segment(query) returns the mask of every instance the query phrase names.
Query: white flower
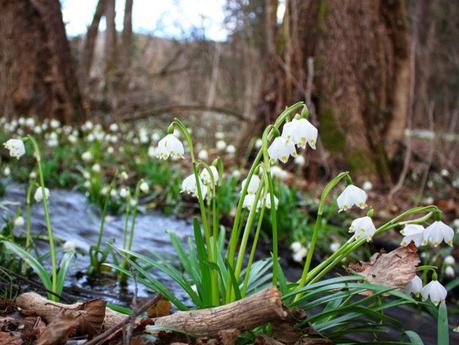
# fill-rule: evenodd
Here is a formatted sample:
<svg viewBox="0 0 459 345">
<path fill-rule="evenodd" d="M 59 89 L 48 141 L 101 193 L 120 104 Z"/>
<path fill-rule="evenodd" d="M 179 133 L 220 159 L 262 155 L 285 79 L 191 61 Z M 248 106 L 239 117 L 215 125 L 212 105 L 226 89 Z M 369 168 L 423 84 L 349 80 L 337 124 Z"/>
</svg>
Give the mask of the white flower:
<svg viewBox="0 0 459 345">
<path fill-rule="evenodd" d="M 221 140 L 219 140 L 218 142 L 217 140 L 216 147 L 217 149 L 221 151 L 225 149 L 227 145 L 225 141 Z"/>
<path fill-rule="evenodd" d="M 77 246 L 74 242 L 70 241 L 66 241 L 63 246 L 63 250 L 66 252 L 72 252 L 76 251 Z"/>
<path fill-rule="evenodd" d="M 306 256 L 307 254 L 307 249 L 303 246 L 291 256 L 295 262 L 301 263 Z"/>
<path fill-rule="evenodd" d="M 216 132 L 215 134 L 215 138 L 218 139 L 223 139 L 224 137 L 224 133 L 222 132 Z"/>
<path fill-rule="evenodd" d="M 25 222 L 23 217 L 21 216 L 17 217 L 14 221 L 14 226 L 17 227 L 23 226 Z"/>
<path fill-rule="evenodd" d="M 104 186 L 100 191 L 101 195 L 107 195 L 109 191 L 109 187 L 108 186 Z"/>
<path fill-rule="evenodd" d="M 18 159 L 25 154 L 25 147 L 23 141 L 20 139 L 9 139 L 8 141 L 4 143 L 4 147 L 9 151 L 10 156 L 15 158 Z"/>
<path fill-rule="evenodd" d="M 158 157 L 157 152 L 157 148 L 153 147 L 155 146 L 150 146 L 148 150 L 148 156 L 152 158 L 155 157 L 157 158 Z"/>
<path fill-rule="evenodd" d="M 125 181 L 129 179 L 127 178 L 129 178 L 127 173 L 124 171 L 122 172 L 121 172 L 120 176 L 121 180 Z"/>
<path fill-rule="evenodd" d="M 362 209 L 366 207 L 367 195 L 365 191 L 351 184 L 346 187 L 342 193 L 338 196 L 337 201 L 339 212 L 345 211 L 355 205 Z"/>
<path fill-rule="evenodd" d="M 265 204 L 268 209 L 271 209 L 271 194 L 269 193 L 268 192 L 265 198 Z M 273 195 L 274 199 L 275 209 L 279 208 L 278 207 L 279 200 L 278 199 L 275 195 Z"/>
<path fill-rule="evenodd" d="M 297 252 L 303 247 L 301 243 L 297 241 L 295 241 L 291 243 L 290 248 L 293 252 Z"/>
<path fill-rule="evenodd" d="M 261 148 L 262 144 L 263 144 L 262 139 L 258 138 L 255 142 L 255 148 L 257 149 Z"/>
<path fill-rule="evenodd" d="M 367 216 L 359 218 L 358 218 L 353 221 L 349 229 L 349 232 L 355 233 L 356 240 L 357 239 L 367 239 L 367 241 L 370 241 L 376 231 L 376 229 L 373 223 L 371 218 Z"/>
<path fill-rule="evenodd" d="M 219 175 L 218 171 L 215 166 L 210 166 L 209 168 L 212 174 L 212 177 L 210 175 L 208 170 L 207 169 L 203 169 L 200 175 L 201 180 L 202 178 L 203 183 L 207 185 L 211 185 L 212 184 L 212 180 L 213 177 L 213 181 L 215 185 L 218 185 L 219 179 Z"/>
<path fill-rule="evenodd" d="M 149 185 L 145 182 L 144 181 L 140 184 L 139 189 L 144 193 L 148 193 L 149 191 Z"/>
<path fill-rule="evenodd" d="M 90 162 L 93 158 L 93 156 L 91 152 L 89 151 L 84 152 L 81 156 L 82 160 L 86 162 Z"/>
<path fill-rule="evenodd" d="M 75 135 L 72 134 L 68 136 L 68 141 L 73 144 L 77 143 L 78 139 Z"/>
<path fill-rule="evenodd" d="M 109 154 L 113 154 L 114 152 L 114 148 L 111 146 L 110 145 L 107 149 L 107 153 Z"/>
<path fill-rule="evenodd" d="M 86 189 L 89 189 L 91 186 L 91 182 L 88 180 L 86 180 L 83 185 Z"/>
<path fill-rule="evenodd" d="M 60 127 L 61 124 L 60 121 L 56 120 L 57 119 L 52 119 L 50 122 L 50 124 L 51 128 L 55 129 Z"/>
<path fill-rule="evenodd" d="M 174 159 L 183 158 L 184 154 L 184 147 L 180 140 L 176 136 L 172 134 L 167 134 L 164 138 L 160 140 L 158 144 L 157 151 L 158 158 L 163 159 L 167 159 L 170 157 Z"/>
<path fill-rule="evenodd" d="M 403 291 L 407 294 L 413 294 L 418 295 L 423 287 L 423 284 L 421 278 L 418 277 L 420 276 L 415 275 L 413 279 L 404 287 Z"/>
<path fill-rule="evenodd" d="M 436 280 L 432 280 L 432 281 L 423 287 L 420 292 L 424 300 L 430 299 L 434 305 L 438 305 L 441 302 L 445 300 L 447 296 L 447 292 L 443 285 Z"/>
<path fill-rule="evenodd" d="M 260 178 L 256 175 L 252 175 L 252 177 L 249 184 L 247 188 L 247 193 L 250 194 L 255 194 L 257 191 L 259 187 L 260 183 Z M 240 190 L 243 190 L 245 185 L 247 181 L 247 179 L 244 179 L 242 182 L 242 189 Z"/>
<path fill-rule="evenodd" d="M 41 202 L 43 199 L 42 187 L 38 187 L 40 188 L 37 188 L 34 194 L 34 200 L 37 202 Z M 50 193 L 48 189 L 49 188 L 44 188 L 44 196 L 46 200 L 49 199 L 49 195 Z"/>
<path fill-rule="evenodd" d="M 201 150 L 200 150 L 198 154 L 198 158 L 205 161 L 206 160 L 208 159 L 208 151 L 204 149 L 203 149 Z"/>
<path fill-rule="evenodd" d="M 305 162 L 305 159 L 303 155 L 297 155 L 299 156 L 295 157 L 294 162 L 297 166 L 304 166 Z"/>
<path fill-rule="evenodd" d="M 116 132 L 120 129 L 119 128 L 118 124 L 114 123 L 112 123 L 109 127 L 110 131 L 115 132 Z"/>
<path fill-rule="evenodd" d="M 122 189 L 121 187 L 119 194 L 121 198 L 127 198 L 129 193 L 128 189 L 123 187 Z"/>
<path fill-rule="evenodd" d="M 3 173 L 5 176 L 9 176 L 11 174 L 11 170 L 9 166 L 6 166 L 3 171 Z"/>
<path fill-rule="evenodd" d="M 33 179 L 37 178 L 37 174 L 36 171 L 32 170 L 34 171 L 31 171 L 30 175 L 29 173 L 29 178 L 32 179 Z"/>
<path fill-rule="evenodd" d="M 161 137 L 159 133 L 158 132 L 154 132 L 151 136 L 151 139 L 155 142 L 159 141 Z"/>
<path fill-rule="evenodd" d="M 118 196 L 117 190 L 113 189 L 112 189 L 110 193 L 110 195 L 113 199 L 114 198 Z"/>
<path fill-rule="evenodd" d="M 295 146 L 292 141 L 290 141 L 285 137 L 281 136 L 275 138 L 269 147 L 268 152 L 269 156 L 273 162 L 279 160 L 285 164 L 288 160 L 290 155 L 296 156 L 296 151 Z"/>
<path fill-rule="evenodd" d="M 373 186 L 371 182 L 369 181 L 365 181 L 362 186 L 362 189 L 366 191 L 368 191 L 372 190 Z"/>
<path fill-rule="evenodd" d="M 445 276 L 449 278 L 454 278 L 455 276 L 455 271 L 453 267 L 451 266 L 447 266 L 445 270 Z"/>
<path fill-rule="evenodd" d="M 455 258 L 451 255 L 449 255 L 445 257 L 444 262 L 447 265 L 451 265 L 451 266 L 455 264 Z"/>
<path fill-rule="evenodd" d="M 100 165 L 96 163 L 96 165 L 95 163 L 92 167 L 93 172 L 98 173 L 102 172 L 101 171 L 101 167 Z"/>
<path fill-rule="evenodd" d="M 279 178 L 281 180 L 285 180 L 288 176 L 288 172 L 279 167 L 280 166 L 275 165 L 270 168 L 271 176 Z"/>
<path fill-rule="evenodd" d="M 341 245 L 339 244 L 341 243 L 335 242 L 334 242 L 330 244 L 330 251 L 335 252 L 339 249 Z"/>
<path fill-rule="evenodd" d="M 232 172 L 232 176 L 237 179 L 239 179 L 241 177 L 241 173 L 239 169 L 238 171 L 237 169 Z"/>
<path fill-rule="evenodd" d="M 226 149 L 226 153 L 230 154 L 231 155 L 235 154 L 236 150 L 235 146 L 231 144 L 232 145 L 228 145 Z"/>
<path fill-rule="evenodd" d="M 318 130 L 309 121 L 304 118 L 294 119 L 290 122 L 286 123 L 283 128 L 282 135 L 284 137 L 291 141 L 296 145 L 302 148 L 305 148 L 307 143 L 312 149 L 316 149 L 316 143 L 318 135 Z"/>
<path fill-rule="evenodd" d="M 190 194 L 195 197 L 198 197 L 198 193 L 196 180 L 196 176 L 193 174 L 191 174 L 183 180 L 181 187 L 183 192 Z M 201 180 L 199 180 L 199 181 L 201 187 L 201 191 L 202 197 L 204 200 L 207 192 Z"/>
<path fill-rule="evenodd" d="M 402 247 L 403 246 L 407 246 L 413 241 L 417 248 L 418 247 L 422 244 L 424 233 L 425 228 L 421 225 L 415 224 L 409 224 L 404 227 L 404 228 L 401 232 L 401 234 L 405 236 L 404 237 L 401 242 Z"/>
<path fill-rule="evenodd" d="M 250 212 L 254 206 L 256 194 L 247 194 L 244 199 L 243 203 L 243 207 L 248 209 Z M 258 210 L 259 209 L 261 205 L 260 201 L 259 199 L 256 205 L 256 210 Z"/>
<path fill-rule="evenodd" d="M 423 244 L 431 243 L 433 246 L 437 246 L 443 241 L 451 246 L 453 245 L 454 231 L 453 229 L 441 221 L 436 221 L 426 228 L 424 233 Z"/>
</svg>

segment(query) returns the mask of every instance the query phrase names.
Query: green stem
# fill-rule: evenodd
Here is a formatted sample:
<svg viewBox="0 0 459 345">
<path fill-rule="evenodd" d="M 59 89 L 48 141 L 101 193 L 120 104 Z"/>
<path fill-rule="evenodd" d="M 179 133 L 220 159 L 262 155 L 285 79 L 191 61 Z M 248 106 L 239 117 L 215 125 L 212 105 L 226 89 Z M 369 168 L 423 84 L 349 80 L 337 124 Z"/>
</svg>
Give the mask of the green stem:
<svg viewBox="0 0 459 345">
<path fill-rule="evenodd" d="M 29 184 L 27 191 L 26 202 L 26 248 L 27 252 L 29 252 L 31 244 L 32 244 L 31 231 L 31 214 L 32 196 L 32 192 L 34 187 L 34 183 L 32 180 Z"/>
<path fill-rule="evenodd" d="M 141 180 L 139 180 L 136 186 L 134 197 L 134 202 L 135 202 L 132 216 L 130 234 L 129 232 L 129 237 L 128 250 L 131 252 L 134 235 L 136 220 L 137 215 L 138 211 L 138 206 L 140 190 L 140 185 L 144 182 L 142 178 Z"/>
<path fill-rule="evenodd" d="M 37 162 L 38 168 L 40 188 L 41 188 L 43 198 L 42 199 L 45 217 L 46 222 L 47 226 L 48 236 L 50 251 L 52 270 L 52 292 L 57 292 L 57 260 L 56 255 L 54 235 L 52 230 L 51 223 L 48 206 L 48 199 L 45 192 L 45 187 L 43 171 L 41 163 L 41 156 L 40 152 L 39 147 L 36 141 L 31 135 L 26 138 L 30 140 L 34 148 L 35 154 L 35 158 Z M 50 297 L 52 301 L 57 301 L 58 299 L 56 295 L 51 295 Z"/>
</svg>

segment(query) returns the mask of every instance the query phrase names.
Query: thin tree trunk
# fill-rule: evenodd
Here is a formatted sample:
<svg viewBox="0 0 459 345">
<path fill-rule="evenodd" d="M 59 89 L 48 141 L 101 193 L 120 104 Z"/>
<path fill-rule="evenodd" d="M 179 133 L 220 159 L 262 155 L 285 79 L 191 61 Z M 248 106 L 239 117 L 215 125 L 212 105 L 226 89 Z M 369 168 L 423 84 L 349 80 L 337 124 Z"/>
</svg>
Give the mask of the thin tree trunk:
<svg viewBox="0 0 459 345">
<path fill-rule="evenodd" d="M 87 91 L 88 83 L 90 76 L 90 72 L 93 60 L 96 41 L 98 33 L 100 21 L 105 12 L 107 0 L 99 0 L 91 23 L 87 30 L 86 38 L 84 44 L 82 56 L 81 61 L 81 71 L 82 87 L 85 92 Z"/>
<path fill-rule="evenodd" d="M 112 74 L 116 67 L 117 61 L 117 36 L 115 20 L 116 15 L 115 8 L 115 0 L 107 0 L 106 9 L 106 35 L 105 48 L 106 70 L 106 74 Z"/>
<path fill-rule="evenodd" d="M 122 37 L 122 49 L 123 53 L 122 64 L 124 71 L 128 71 L 131 65 L 131 61 L 133 50 L 133 45 L 132 38 L 133 34 L 132 23 L 132 18 L 133 0 L 126 0 L 125 4 L 124 15 L 124 23 Z"/>
</svg>

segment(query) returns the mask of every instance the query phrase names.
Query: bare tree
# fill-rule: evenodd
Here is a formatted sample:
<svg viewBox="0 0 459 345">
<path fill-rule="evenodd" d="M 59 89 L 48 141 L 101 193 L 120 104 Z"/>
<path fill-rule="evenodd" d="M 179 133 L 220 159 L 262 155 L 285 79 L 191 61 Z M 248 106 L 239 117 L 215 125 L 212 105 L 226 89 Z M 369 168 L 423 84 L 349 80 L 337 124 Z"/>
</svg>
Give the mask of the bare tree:
<svg viewBox="0 0 459 345">
<path fill-rule="evenodd" d="M 122 35 L 122 52 L 123 50 L 122 59 L 122 65 L 124 70 L 128 70 L 131 65 L 131 59 L 133 51 L 133 45 L 132 38 L 133 34 L 132 23 L 132 18 L 133 0 L 126 0 L 125 4 L 124 15 L 124 23 Z"/>
<path fill-rule="evenodd" d="M 78 85 L 69 45 L 67 39 L 59 0 L 0 0 L 2 11 L 0 18 L 0 75 L 2 82 L 0 88 L 0 110 L 3 114 L 12 116 L 21 115 L 38 115 L 42 117 L 55 117 L 66 123 L 83 119 L 85 114 L 82 105 L 82 100 Z"/>
</svg>

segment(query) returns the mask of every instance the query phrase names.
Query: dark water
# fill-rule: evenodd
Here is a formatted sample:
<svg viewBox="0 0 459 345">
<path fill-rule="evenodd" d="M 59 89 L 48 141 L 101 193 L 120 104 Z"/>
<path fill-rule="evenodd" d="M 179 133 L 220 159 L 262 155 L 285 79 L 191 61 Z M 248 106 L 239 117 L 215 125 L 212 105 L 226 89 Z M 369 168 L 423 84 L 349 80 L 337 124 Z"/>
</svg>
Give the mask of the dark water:
<svg viewBox="0 0 459 345">
<path fill-rule="evenodd" d="M 50 191 L 49 207 L 52 226 L 55 237 L 64 241 L 72 241 L 82 252 L 87 253 L 91 245 L 95 245 L 97 241 L 101 215 L 100 210 L 93 205 L 89 204 L 85 196 L 78 192 L 54 189 Z M 168 232 L 173 231 L 183 240 L 192 233 L 192 227 L 188 222 L 156 212 L 139 212 L 137 216 L 133 246 L 134 251 L 147 255 L 151 252 L 175 261 L 175 252 L 170 242 Z M 81 273 L 86 271 L 89 260 L 89 256 L 80 254 L 73 263 L 70 273 L 70 278 L 66 287 L 94 296 L 101 292 L 113 302 L 130 300 L 126 290 L 119 287 L 114 280 L 106 279 L 89 283 L 86 276 Z M 10 183 L 2 200 L 8 204 L 9 214 L 14 215 L 15 210 L 22 207 L 25 216 L 25 210 L 26 186 Z M 115 246 L 121 247 L 123 238 L 124 216 L 107 216 L 104 228 L 103 246 L 108 240 L 115 240 Z M 41 202 L 32 206 L 31 215 L 32 234 L 37 235 L 47 236 L 47 231 L 43 208 Z M 166 276 L 160 272 L 152 273 L 173 290 L 177 295 L 185 297 L 180 289 Z M 139 285 L 138 296 L 145 297 L 149 293 Z M 41 249 L 47 249 L 47 242 L 39 240 L 38 245 Z M 25 233 L 25 226 L 14 229 Z M 132 282 L 127 288 L 132 291 L 133 287 Z M 0 214 L 5 215 L 6 210 L 0 210 Z"/>
<path fill-rule="evenodd" d="M 59 190 L 52 190 L 49 201 L 53 229 L 56 237 L 66 241 L 72 241 L 85 253 L 90 246 L 96 243 L 100 221 L 100 210 L 87 202 L 86 197 L 78 192 Z M 170 243 L 167 231 L 175 231 L 181 239 L 185 240 L 187 236 L 192 236 L 192 228 L 189 222 L 173 217 L 166 216 L 159 212 L 138 213 L 135 235 L 132 250 L 145 254 L 152 252 L 168 258 L 173 262 L 176 258 L 174 249 Z M 87 299 L 101 297 L 113 303 L 129 304 L 133 289 L 132 281 L 128 286 L 127 290 L 120 287 L 114 279 L 107 279 L 103 278 L 95 282 L 89 282 L 85 273 L 89 259 L 87 255 L 79 255 L 73 265 L 65 290 Z M 420 334 L 425 344 L 436 344 L 436 321 L 429 315 L 404 308 L 397 308 L 389 311 L 389 315 L 401 320 L 406 329 L 414 330 Z M 9 184 L 2 202 L 7 202 L 10 215 L 19 207 L 24 207 L 25 197 L 25 186 L 14 184 Z M 114 239 L 116 245 L 121 246 L 124 221 L 124 216 L 109 216 L 106 221 L 104 236 L 104 243 L 108 240 Z M 47 232 L 42 205 L 37 203 L 32 209 L 32 230 L 35 235 L 39 234 L 46 236 Z M 166 276 L 157 271 L 151 273 L 172 289 L 178 297 L 186 302 L 187 298 L 181 289 Z M 300 267 L 289 267 L 286 261 L 289 254 L 288 250 L 280 257 L 289 279 L 294 280 L 299 276 L 301 271 Z M 139 297 L 146 297 L 152 293 L 139 285 L 138 290 Z M 451 333 L 450 344 L 459 344 L 459 333 Z M 266 247 L 260 254 L 263 258 L 268 256 L 270 248 Z M 47 249 L 47 242 L 42 241 L 38 245 L 43 249 Z M 388 337 L 398 338 L 397 332 L 391 331 Z M 457 317 L 452 317 L 449 322 L 458 323 Z M 0 209 L 0 215 L 5 216 L 5 210 Z M 25 227 L 15 230 L 25 232 Z M 357 335 L 356 340 L 363 341 Z"/>
</svg>

